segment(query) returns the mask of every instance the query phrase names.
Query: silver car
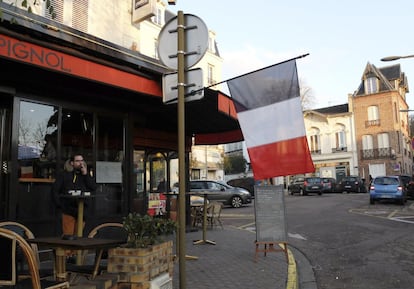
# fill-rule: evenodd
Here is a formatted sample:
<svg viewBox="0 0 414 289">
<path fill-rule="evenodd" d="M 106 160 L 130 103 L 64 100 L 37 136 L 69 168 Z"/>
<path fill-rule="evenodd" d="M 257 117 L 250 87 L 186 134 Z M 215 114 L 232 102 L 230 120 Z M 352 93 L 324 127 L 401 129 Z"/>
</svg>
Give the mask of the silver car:
<svg viewBox="0 0 414 289">
<path fill-rule="evenodd" d="M 250 192 L 245 189 L 231 186 L 222 182 L 210 180 L 194 180 L 190 182 L 190 192 L 200 193 L 202 196 L 205 191 L 206 196 L 209 201 L 217 201 L 221 202 L 225 205 L 229 205 L 235 208 L 239 208 L 246 204 L 251 203 L 251 196 Z"/>
</svg>

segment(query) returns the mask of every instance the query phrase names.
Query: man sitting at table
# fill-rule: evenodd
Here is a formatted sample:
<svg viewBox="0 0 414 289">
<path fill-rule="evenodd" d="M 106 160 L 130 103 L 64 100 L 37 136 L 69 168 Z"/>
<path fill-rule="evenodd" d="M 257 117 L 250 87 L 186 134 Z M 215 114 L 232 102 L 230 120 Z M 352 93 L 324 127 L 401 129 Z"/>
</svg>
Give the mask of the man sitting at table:
<svg viewBox="0 0 414 289">
<path fill-rule="evenodd" d="M 52 192 L 57 209 L 62 211 L 62 227 L 63 235 L 71 236 L 76 235 L 78 208 L 78 203 L 76 198 L 66 198 L 61 196 L 67 195 L 66 196 L 73 192 L 80 191 L 81 193 L 88 192 L 93 193 L 96 189 L 96 184 L 92 176 L 88 172 L 86 163 L 81 154 L 74 154 L 70 159 L 68 164 L 65 165 L 65 171 L 61 174 L 57 176 L 52 188 Z M 73 257 L 74 252 L 67 252 L 68 257 Z M 74 260 L 74 258 L 70 258 L 70 262 Z M 84 220 L 82 225 L 84 226 Z"/>
</svg>

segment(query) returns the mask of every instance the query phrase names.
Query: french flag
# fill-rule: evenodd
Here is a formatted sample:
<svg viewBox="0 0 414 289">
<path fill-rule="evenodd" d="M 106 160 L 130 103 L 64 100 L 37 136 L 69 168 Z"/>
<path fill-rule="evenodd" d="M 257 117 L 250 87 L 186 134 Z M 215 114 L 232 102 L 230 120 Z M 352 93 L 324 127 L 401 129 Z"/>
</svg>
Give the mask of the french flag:
<svg viewBox="0 0 414 289">
<path fill-rule="evenodd" d="M 279 176 L 283 176 L 314 172 L 315 170 L 307 142 L 301 103 L 296 64 L 296 58 L 277 64 L 228 80 L 227 84 L 237 112 L 237 116 L 248 151 L 255 180 L 261 180 Z"/>
</svg>

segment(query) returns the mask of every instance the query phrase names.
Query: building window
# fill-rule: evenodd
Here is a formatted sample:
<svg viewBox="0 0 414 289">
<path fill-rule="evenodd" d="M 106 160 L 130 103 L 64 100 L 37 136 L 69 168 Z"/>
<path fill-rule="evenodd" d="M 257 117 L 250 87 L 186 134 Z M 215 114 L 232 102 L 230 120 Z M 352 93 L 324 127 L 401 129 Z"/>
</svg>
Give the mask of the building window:
<svg viewBox="0 0 414 289">
<path fill-rule="evenodd" d="M 214 45 L 214 39 L 211 37 L 209 37 L 208 40 L 208 50 L 213 53 L 215 52 Z"/>
<path fill-rule="evenodd" d="M 156 38 L 154 41 L 154 53 L 153 57 L 156 59 L 159 59 L 158 50 L 158 41 Z"/>
<path fill-rule="evenodd" d="M 389 134 L 387 133 L 381 133 L 377 135 L 378 147 L 378 156 L 381 157 L 390 156 L 391 150 L 390 152 L 389 138 Z"/>
<path fill-rule="evenodd" d="M 207 81 L 208 85 L 211 85 L 215 83 L 214 78 L 214 66 L 210 64 L 208 64 L 208 70 Z"/>
<path fill-rule="evenodd" d="M 378 147 L 381 148 L 388 148 L 389 146 L 389 134 L 387 133 L 380 133 L 382 134 L 378 134 L 377 139 L 378 137 Z"/>
<path fill-rule="evenodd" d="M 374 156 L 373 143 L 373 139 L 372 135 L 363 135 L 362 138 L 362 158 L 366 159 L 375 157 Z"/>
<path fill-rule="evenodd" d="M 313 131 L 310 136 L 310 144 L 309 142 L 311 153 L 313 153 L 320 154 L 321 152 L 320 136 L 319 131 L 318 129 L 313 129 Z"/>
<path fill-rule="evenodd" d="M 57 0 L 51 2 L 55 16 L 54 20 L 51 14 L 47 11 L 45 6 L 45 12 L 44 16 L 47 18 L 61 23 L 83 32 L 88 33 L 88 22 L 89 0 L 65 1 L 55 1 Z"/>
<path fill-rule="evenodd" d="M 364 135 L 362 138 L 362 146 L 364 150 L 367 149 L 373 149 L 373 139 L 372 135 Z"/>
<path fill-rule="evenodd" d="M 378 85 L 379 87 L 378 79 L 376 77 L 372 76 L 370 77 L 368 77 L 365 81 L 365 93 L 368 94 L 377 93 L 378 91 Z"/>
<path fill-rule="evenodd" d="M 155 15 L 151 18 L 152 22 L 157 24 L 159 25 L 163 25 L 162 9 L 158 8 L 157 7 Z"/>
<path fill-rule="evenodd" d="M 347 150 L 346 141 L 346 136 L 345 127 L 341 125 L 338 125 L 337 130 L 335 134 L 335 148 L 333 148 L 332 152 L 341 151 L 345 151 Z"/>
<path fill-rule="evenodd" d="M 375 126 L 379 126 L 380 124 L 379 111 L 378 106 L 374 106 L 369 106 L 367 110 L 368 119 L 366 122 L 366 127 Z"/>
</svg>

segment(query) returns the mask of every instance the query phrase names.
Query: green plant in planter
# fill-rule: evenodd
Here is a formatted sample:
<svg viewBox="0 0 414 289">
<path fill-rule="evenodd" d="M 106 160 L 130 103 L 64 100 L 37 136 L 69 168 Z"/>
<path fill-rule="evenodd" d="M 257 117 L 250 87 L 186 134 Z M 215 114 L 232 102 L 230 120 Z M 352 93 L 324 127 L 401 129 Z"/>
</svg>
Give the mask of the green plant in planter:
<svg viewBox="0 0 414 289">
<path fill-rule="evenodd" d="M 128 238 L 127 247 L 132 248 L 145 248 L 152 245 L 163 242 L 165 237 L 174 233 L 177 226 L 175 221 L 169 219 L 157 218 L 152 217 L 148 215 L 141 215 L 137 213 L 129 213 L 123 220 L 123 226 L 127 232 Z"/>
</svg>

